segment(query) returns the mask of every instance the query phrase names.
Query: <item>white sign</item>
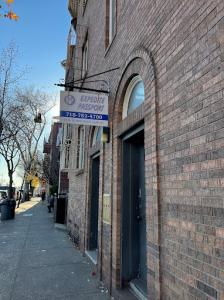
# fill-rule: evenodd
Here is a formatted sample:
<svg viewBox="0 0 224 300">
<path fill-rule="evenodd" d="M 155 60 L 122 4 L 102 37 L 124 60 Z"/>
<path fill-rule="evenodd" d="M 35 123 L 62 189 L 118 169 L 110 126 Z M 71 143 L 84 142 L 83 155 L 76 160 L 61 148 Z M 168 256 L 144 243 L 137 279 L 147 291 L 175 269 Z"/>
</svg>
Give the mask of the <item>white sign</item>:
<svg viewBox="0 0 224 300">
<path fill-rule="evenodd" d="M 70 123 L 84 125 L 101 126 L 108 127 L 108 96 L 104 94 L 92 94 L 80 92 L 61 91 L 60 100 L 60 121 L 64 123 Z"/>
</svg>

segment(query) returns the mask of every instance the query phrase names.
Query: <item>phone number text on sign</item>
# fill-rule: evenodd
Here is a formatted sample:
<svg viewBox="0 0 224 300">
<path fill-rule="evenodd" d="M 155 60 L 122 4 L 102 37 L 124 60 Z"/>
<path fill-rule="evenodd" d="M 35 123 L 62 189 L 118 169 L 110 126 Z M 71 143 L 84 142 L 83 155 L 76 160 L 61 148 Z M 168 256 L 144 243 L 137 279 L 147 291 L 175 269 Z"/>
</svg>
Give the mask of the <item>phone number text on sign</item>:
<svg viewBox="0 0 224 300">
<path fill-rule="evenodd" d="M 90 119 L 97 120 L 108 120 L 108 115 L 94 114 L 90 113 L 86 113 L 74 112 L 62 111 L 61 113 L 61 117 L 72 118 Z"/>
</svg>

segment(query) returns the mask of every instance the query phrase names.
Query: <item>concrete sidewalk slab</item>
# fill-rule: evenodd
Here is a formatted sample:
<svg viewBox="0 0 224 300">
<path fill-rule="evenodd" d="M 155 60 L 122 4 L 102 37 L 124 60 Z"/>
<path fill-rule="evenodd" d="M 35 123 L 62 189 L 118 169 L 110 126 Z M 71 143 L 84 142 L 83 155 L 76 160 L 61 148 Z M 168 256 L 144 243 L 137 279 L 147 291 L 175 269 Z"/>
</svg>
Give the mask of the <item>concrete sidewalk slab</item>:
<svg viewBox="0 0 224 300">
<path fill-rule="evenodd" d="M 22 255 L 21 262 L 25 267 L 46 266 L 53 266 L 56 264 L 63 265 L 67 264 L 72 263 L 82 262 L 82 257 L 75 252 L 74 253 L 74 249 L 68 248 L 56 248 L 58 249 L 52 248 L 54 249 L 50 249 L 34 250 L 36 251 L 31 250 L 25 251 Z"/>
<path fill-rule="evenodd" d="M 36 199 L 20 204 L 19 209 L 16 209 L 16 216 L 14 220 L 5 221 L 0 223 L 0 300 L 73 300 L 104 300 L 111 299 L 107 291 L 99 289 L 100 283 L 97 276 L 91 276 L 95 268 L 87 258 L 82 256 L 78 250 L 74 247 L 66 232 L 55 228 L 52 214 L 47 213 L 47 208 L 45 203 L 41 203 L 40 199 Z"/>
</svg>

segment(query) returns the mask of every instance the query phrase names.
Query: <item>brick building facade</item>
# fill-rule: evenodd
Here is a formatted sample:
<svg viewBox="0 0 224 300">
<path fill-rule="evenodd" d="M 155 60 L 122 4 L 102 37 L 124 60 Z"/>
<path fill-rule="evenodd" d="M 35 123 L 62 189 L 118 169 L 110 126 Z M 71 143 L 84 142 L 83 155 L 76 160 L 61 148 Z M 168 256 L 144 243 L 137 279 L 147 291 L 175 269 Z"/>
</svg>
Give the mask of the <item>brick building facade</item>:
<svg viewBox="0 0 224 300">
<path fill-rule="evenodd" d="M 58 142 L 60 133 L 62 127 L 62 123 L 56 123 L 56 122 L 51 125 L 51 129 L 48 141 L 44 141 L 43 150 L 44 155 L 43 166 L 43 177 L 45 182 L 47 182 L 48 189 L 49 191 L 49 187 L 53 187 L 55 191 L 57 190 L 59 181 L 59 172 L 60 152 L 60 148 L 59 150 L 60 143 Z"/>
<path fill-rule="evenodd" d="M 117 290 L 128 285 L 148 299 L 224 299 L 224 131 L 224 2 L 220 0 L 181 0 L 164 1 L 140 0 L 99 0 L 69 1 L 69 9 L 73 18 L 72 23 L 77 34 L 76 45 L 68 46 L 68 69 L 73 68 L 66 80 L 67 88 L 72 90 L 74 85 L 82 88 L 103 89 L 109 84 L 109 143 L 100 143 L 101 128 L 76 125 L 72 127 L 68 174 L 69 180 L 69 191 L 67 223 L 68 229 L 79 247 L 96 261 L 102 279 L 108 287 L 112 295 L 116 295 Z"/>
</svg>

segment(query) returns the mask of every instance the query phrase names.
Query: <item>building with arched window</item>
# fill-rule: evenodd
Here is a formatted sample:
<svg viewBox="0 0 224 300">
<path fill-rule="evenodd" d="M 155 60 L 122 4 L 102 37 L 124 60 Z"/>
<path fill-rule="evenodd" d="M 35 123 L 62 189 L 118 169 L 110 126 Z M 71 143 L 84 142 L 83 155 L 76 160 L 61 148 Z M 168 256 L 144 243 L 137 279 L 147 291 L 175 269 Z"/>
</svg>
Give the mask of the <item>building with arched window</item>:
<svg viewBox="0 0 224 300">
<path fill-rule="evenodd" d="M 69 181 L 67 224 L 68 231 L 82 253 L 86 254 L 96 266 L 101 278 L 115 299 L 121 299 L 123 293 L 133 292 L 128 296 L 140 299 L 224 299 L 224 171 L 224 103 L 223 99 L 224 87 L 224 6 L 223 1 L 204 1 L 100 0 L 84 1 L 68 1 L 77 40 L 73 46 L 72 67 L 74 71 L 67 82 L 75 82 L 81 91 L 92 90 L 99 94 L 109 88 L 109 121 L 108 128 L 81 125 L 73 125 L 69 159 L 68 177 Z M 71 83 L 67 88 L 73 90 Z"/>
</svg>

